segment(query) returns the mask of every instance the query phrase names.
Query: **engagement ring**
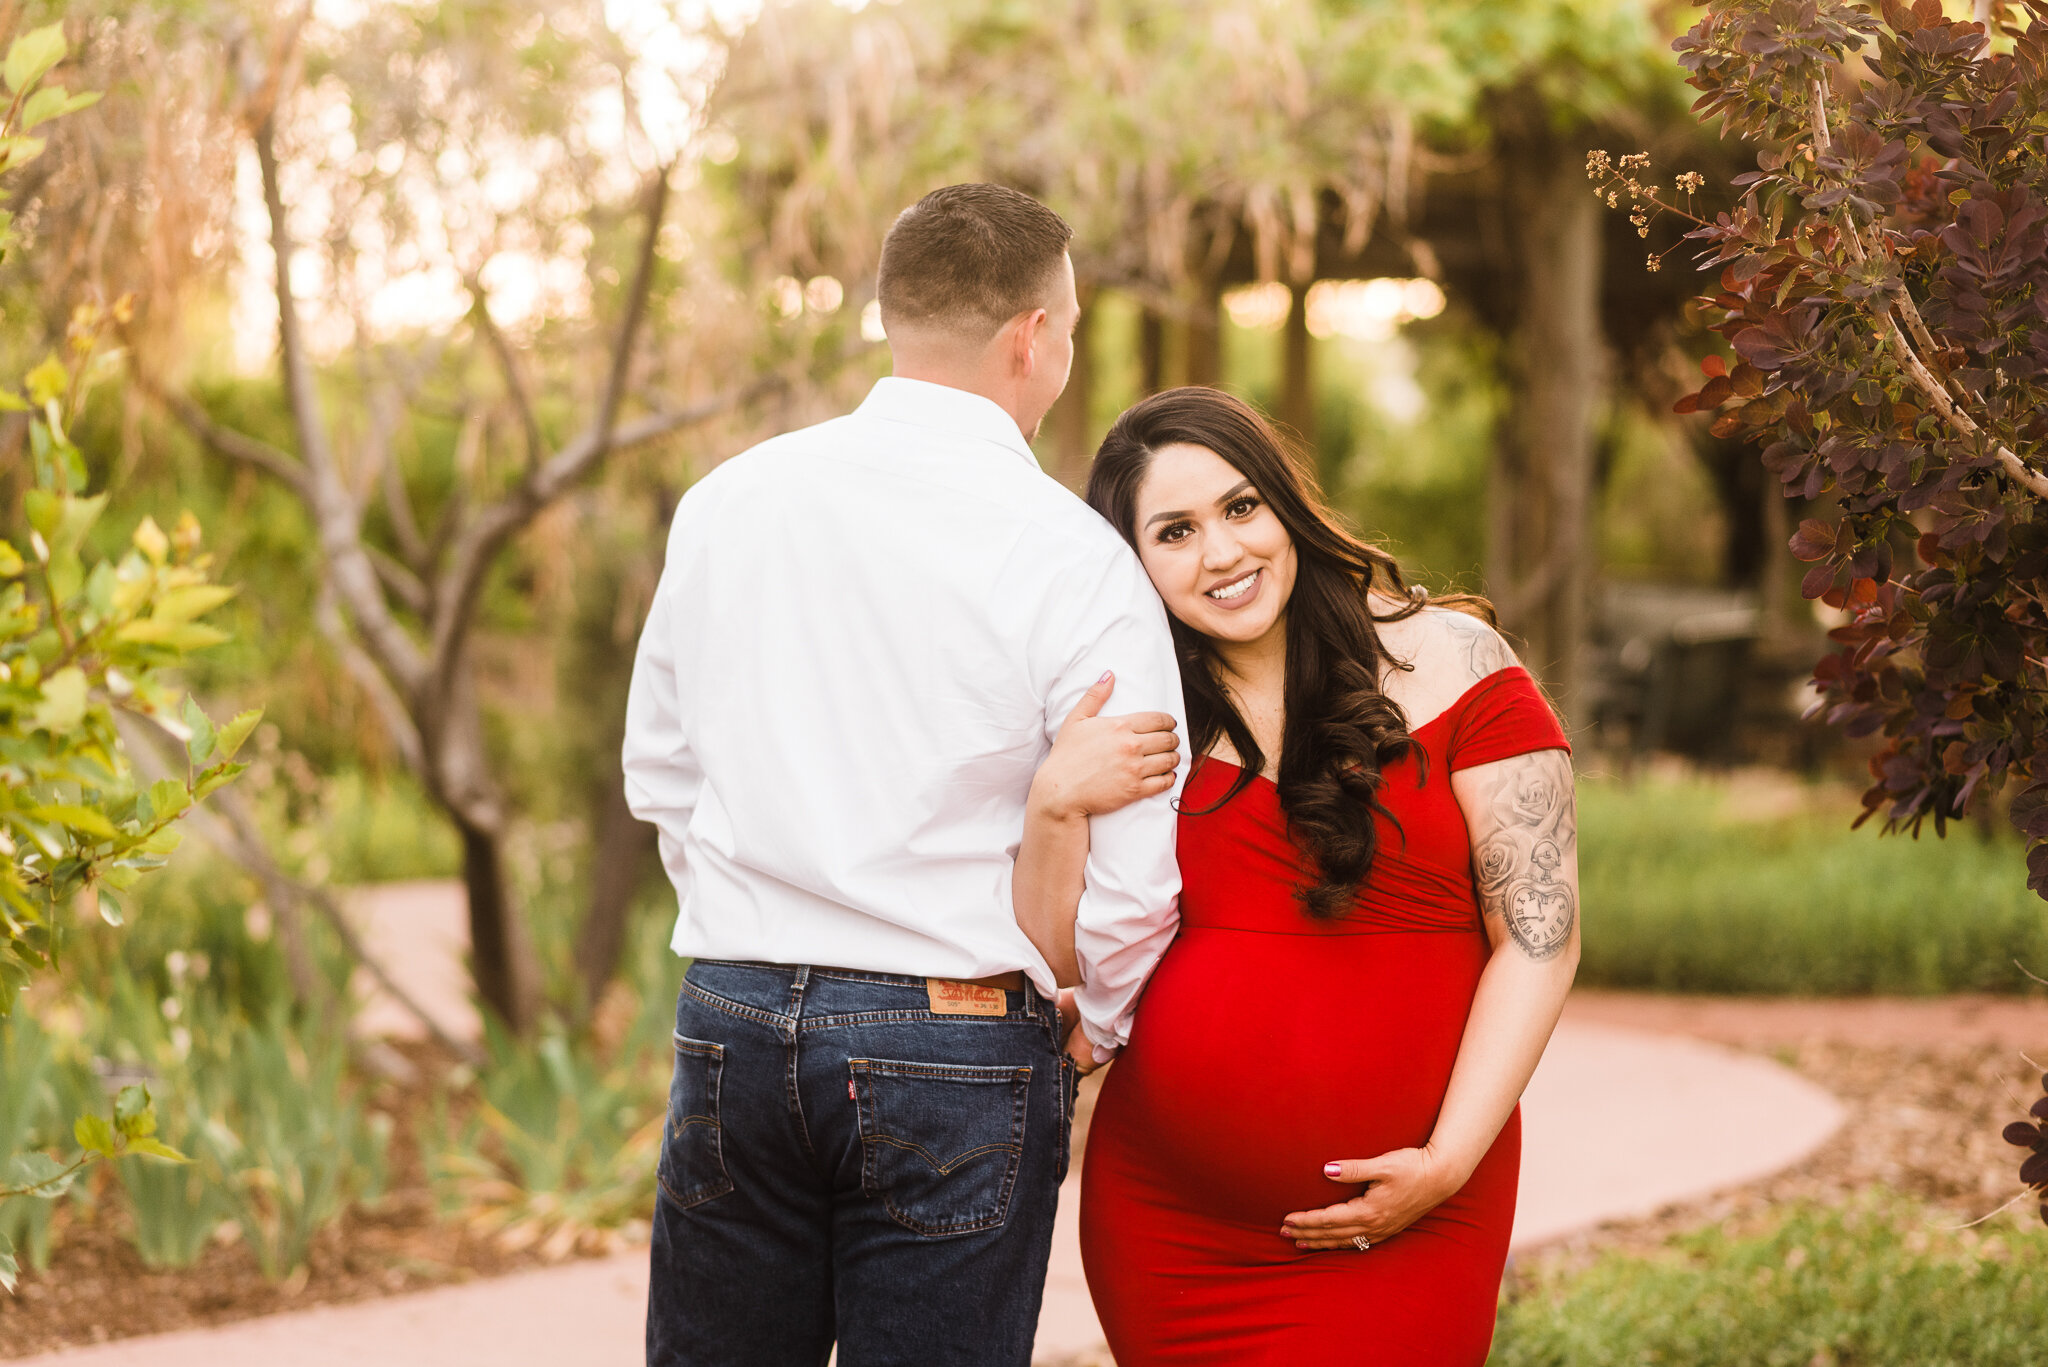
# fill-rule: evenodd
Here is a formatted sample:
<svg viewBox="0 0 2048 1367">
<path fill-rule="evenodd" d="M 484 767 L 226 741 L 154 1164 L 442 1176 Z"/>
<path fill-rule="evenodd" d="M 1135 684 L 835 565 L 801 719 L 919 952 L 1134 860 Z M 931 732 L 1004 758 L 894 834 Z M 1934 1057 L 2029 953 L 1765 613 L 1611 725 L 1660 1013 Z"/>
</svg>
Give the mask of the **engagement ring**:
<svg viewBox="0 0 2048 1367">
<path fill-rule="evenodd" d="M 1371 1246 L 1371 1241 L 1364 1235 L 1355 1236 L 1351 1241 L 1359 1251 L 1367 1251 Z"/>
</svg>

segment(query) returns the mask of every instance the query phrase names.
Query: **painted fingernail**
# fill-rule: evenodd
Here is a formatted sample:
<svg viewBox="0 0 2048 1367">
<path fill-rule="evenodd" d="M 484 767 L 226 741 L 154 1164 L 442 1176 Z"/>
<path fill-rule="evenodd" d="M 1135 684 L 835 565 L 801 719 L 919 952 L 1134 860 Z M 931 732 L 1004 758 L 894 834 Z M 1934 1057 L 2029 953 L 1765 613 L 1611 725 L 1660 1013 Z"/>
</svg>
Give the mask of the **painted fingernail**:
<svg viewBox="0 0 2048 1367">
<path fill-rule="evenodd" d="M 1325 1165 L 1324 1170 L 1326 1177 L 1332 1178 L 1336 1178 L 1340 1176 L 1342 1171 L 1341 1163 L 1335 1162 L 1330 1162 Z"/>
<path fill-rule="evenodd" d="M 1112 675 L 1112 671 L 1106 669 L 1095 683 L 1099 684 L 1109 680 Z"/>
</svg>

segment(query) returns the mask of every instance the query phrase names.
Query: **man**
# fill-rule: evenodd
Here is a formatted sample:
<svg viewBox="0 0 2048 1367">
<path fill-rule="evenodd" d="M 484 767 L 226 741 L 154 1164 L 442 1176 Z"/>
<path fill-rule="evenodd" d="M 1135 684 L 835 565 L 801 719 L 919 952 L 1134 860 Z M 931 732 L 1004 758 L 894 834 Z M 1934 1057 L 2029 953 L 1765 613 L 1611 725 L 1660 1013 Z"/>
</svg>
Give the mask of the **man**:
<svg viewBox="0 0 2048 1367">
<path fill-rule="evenodd" d="M 1032 777 L 1069 709 L 1111 669 L 1118 705 L 1184 715 L 1166 616 L 1136 559 L 1114 531 L 1039 469 L 1026 442 L 1066 384 L 1078 311 L 1065 222 L 1032 198 L 991 184 L 938 189 L 900 216 L 884 244 L 877 291 L 895 366 L 854 414 L 766 442 L 724 463 L 681 502 L 633 678 L 623 762 L 631 809 L 655 825 L 681 908 L 672 947 L 693 960 L 678 1003 L 676 1057 L 653 1234 L 649 1364 L 824 1364 L 836 1341 L 842 1367 L 1027 1367 L 1067 1153 L 1074 1073 L 1107 1059 L 1127 1038 L 1134 1000 L 1177 925 L 1172 788 L 1092 821 L 1088 874 L 1075 923 L 1080 1024 L 1062 1055 L 1055 972 L 1012 913 L 1011 882 Z"/>
</svg>

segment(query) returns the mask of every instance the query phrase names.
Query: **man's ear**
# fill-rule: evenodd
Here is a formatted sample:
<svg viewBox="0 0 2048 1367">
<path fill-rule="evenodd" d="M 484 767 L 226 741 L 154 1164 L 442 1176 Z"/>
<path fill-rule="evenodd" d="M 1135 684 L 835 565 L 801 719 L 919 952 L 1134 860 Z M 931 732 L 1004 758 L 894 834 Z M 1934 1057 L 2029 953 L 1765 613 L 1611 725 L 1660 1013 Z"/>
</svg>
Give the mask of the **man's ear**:
<svg viewBox="0 0 2048 1367">
<path fill-rule="evenodd" d="M 1046 325 L 1049 317 L 1048 311 L 1041 307 L 1023 315 L 1015 322 L 1014 356 L 1021 378 L 1028 379 L 1034 375 L 1037 361 L 1036 352 L 1036 342 Z"/>
</svg>

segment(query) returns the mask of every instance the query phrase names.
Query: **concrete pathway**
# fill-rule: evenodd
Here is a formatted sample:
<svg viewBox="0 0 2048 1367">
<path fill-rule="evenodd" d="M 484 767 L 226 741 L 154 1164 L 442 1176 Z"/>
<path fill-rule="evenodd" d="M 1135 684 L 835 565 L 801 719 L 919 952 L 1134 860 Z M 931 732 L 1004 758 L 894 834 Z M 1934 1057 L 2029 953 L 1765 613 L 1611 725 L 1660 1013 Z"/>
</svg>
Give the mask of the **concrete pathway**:
<svg viewBox="0 0 2048 1367">
<path fill-rule="evenodd" d="M 1798 1161 L 1833 1133 L 1844 1115 L 1835 1099 L 1776 1063 L 1714 1044 L 1588 1020 L 1570 1007 L 1526 1096 L 1523 1185 L 1513 1243 L 1521 1250 L 1609 1219 L 1638 1215 L 1769 1174 Z M 646 1255 L 636 1253 L 355 1305 L 316 1308 L 218 1328 L 135 1339 L 26 1360 L 70 1367 L 360 1367 L 517 1367 L 526 1364 L 626 1367 L 641 1361 Z M 1063 1197 L 1038 1344 L 1038 1357 L 1052 1362 L 1101 1351 L 1101 1336 L 1081 1273 L 1076 1220 L 1078 1181 L 1070 1181 Z"/>
</svg>

